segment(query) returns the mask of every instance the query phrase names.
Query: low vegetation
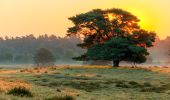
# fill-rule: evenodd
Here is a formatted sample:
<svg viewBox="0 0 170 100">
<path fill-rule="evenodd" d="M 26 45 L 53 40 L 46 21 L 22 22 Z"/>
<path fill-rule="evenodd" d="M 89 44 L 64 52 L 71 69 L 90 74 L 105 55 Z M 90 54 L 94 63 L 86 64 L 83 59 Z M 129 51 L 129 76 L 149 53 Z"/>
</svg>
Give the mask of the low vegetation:
<svg viewBox="0 0 170 100">
<path fill-rule="evenodd" d="M 44 99 L 47 100 L 76 100 L 71 96 L 65 95 L 67 96 L 57 96 L 50 98 Z"/>
<path fill-rule="evenodd" d="M 31 90 L 29 90 L 24 87 L 16 87 L 10 90 L 9 91 L 7 94 L 16 96 L 25 97 L 33 97 L 33 94 L 29 91 Z"/>
<path fill-rule="evenodd" d="M 152 71 L 139 68 L 126 68 L 128 67 L 113 68 L 110 66 L 98 66 L 100 67 L 94 66 L 60 66 L 54 67 L 29 68 L 21 69 L 17 69 L 17 71 L 13 71 L 13 69 L 1 69 L 0 78 L 0 82 L 3 82 L 3 85 L 0 84 L 0 88 L 4 89 L 0 94 L 0 99 L 5 100 L 9 100 L 13 99 L 18 100 L 25 100 L 29 99 L 34 100 L 108 100 L 112 99 L 119 100 L 153 100 L 157 99 L 164 100 L 170 100 L 170 82 L 169 78 L 170 74 L 168 73 L 152 72 Z M 21 83 L 28 88 L 19 87 Z M 19 85 L 11 85 L 15 83 Z M 28 84 L 23 84 L 23 82 L 26 83 Z M 167 68 L 163 70 L 168 70 Z M 17 88 L 10 88 L 15 87 Z"/>
</svg>

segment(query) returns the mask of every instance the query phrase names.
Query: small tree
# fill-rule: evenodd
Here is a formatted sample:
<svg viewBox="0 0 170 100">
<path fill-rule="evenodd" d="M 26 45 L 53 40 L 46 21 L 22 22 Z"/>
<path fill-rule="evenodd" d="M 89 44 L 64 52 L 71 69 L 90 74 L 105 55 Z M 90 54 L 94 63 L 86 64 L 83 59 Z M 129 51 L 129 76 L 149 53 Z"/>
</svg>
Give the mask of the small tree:
<svg viewBox="0 0 170 100">
<path fill-rule="evenodd" d="M 37 66 L 47 66 L 54 65 L 56 61 L 56 58 L 53 56 L 52 51 L 51 53 L 48 49 L 42 48 L 40 48 L 36 53 L 34 56 L 34 61 Z"/>
</svg>

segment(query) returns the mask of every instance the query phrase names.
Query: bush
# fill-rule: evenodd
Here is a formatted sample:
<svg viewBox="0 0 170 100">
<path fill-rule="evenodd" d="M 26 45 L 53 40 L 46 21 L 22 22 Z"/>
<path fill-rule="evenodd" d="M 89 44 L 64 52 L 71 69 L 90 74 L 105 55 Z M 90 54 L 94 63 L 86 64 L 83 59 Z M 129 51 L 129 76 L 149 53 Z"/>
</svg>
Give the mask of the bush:
<svg viewBox="0 0 170 100">
<path fill-rule="evenodd" d="M 143 87 L 141 90 L 141 92 L 150 92 L 163 93 L 164 91 L 162 88 L 158 87 Z"/>
<path fill-rule="evenodd" d="M 140 85 L 138 83 L 134 81 L 130 81 L 129 84 L 134 85 Z"/>
<path fill-rule="evenodd" d="M 142 92 L 151 92 L 162 93 L 166 91 L 170 90 L 170 84 L 168 84 L 170 83 L 159 86 L 155 87 L 157 86 L 146 87 L 142 88 L 141 91 Z"/>
<path fill-rule="evenodd" d="M 57 96 L 50 98 L 44 100 L 76 100 L 71 96 L 65 95 L 67 96 Z"/>
<path fill-rule="evenodd" d="M 24 87 L 16 87 L 10 90 L 9 91 L 7 94 L 14 95 L 14 96 L 27 97 L 33 97 L 32 93 L 27 89 Z"/>
<path fill-rule="evenodd" d="M 126 88 L 130 88 L 129 85 L 124 82 L 125 83 L 122 82 L 118 83 L 120 82 L 116 83 L 116 87 Z"/>
<path fill-rule="evenodd" d="M 140 88 L 144 85 L 142 85 L 134 81 L 129 81 L 131 82 L 128 82 L 131 88 Z"/>
<path fill-rule="evenodd" d="M 145 87 L 152 87 L 152 85 L 150 83 L 146 82 L 143 84 Z"/>
<path fill-rule="evenodd" d="M 49 50 L 45 48 L 40 48 L 36 53 L 34 56 L 34 61 L 37 66 L 53 66 L 55 64 L 56 60 L 56 59 L 52 52 Z"/>
</svg>

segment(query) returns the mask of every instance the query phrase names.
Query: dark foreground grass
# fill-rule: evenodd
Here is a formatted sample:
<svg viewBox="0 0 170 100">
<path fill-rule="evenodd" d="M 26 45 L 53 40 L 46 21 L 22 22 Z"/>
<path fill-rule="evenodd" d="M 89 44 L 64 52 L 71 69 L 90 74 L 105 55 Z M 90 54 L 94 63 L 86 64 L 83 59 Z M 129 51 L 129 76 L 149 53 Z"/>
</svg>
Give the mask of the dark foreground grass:
<svg viewBox="0 0 170 100">
<path fill-rule="evenodd" d="M 44 99 L 46 100 L 76 100 L 71 96 L 66 95 L 64 96 L 56 96 L 49 98 Z"/>
<path fill-rule="evenodd" d="M 23 87 L 16 87 L 14 88 L 10 90 L 9 90 L 7 94 L 16 96 L 25 97 L 33 97 L 33 94 L 27 89 Z"/>
</svg>

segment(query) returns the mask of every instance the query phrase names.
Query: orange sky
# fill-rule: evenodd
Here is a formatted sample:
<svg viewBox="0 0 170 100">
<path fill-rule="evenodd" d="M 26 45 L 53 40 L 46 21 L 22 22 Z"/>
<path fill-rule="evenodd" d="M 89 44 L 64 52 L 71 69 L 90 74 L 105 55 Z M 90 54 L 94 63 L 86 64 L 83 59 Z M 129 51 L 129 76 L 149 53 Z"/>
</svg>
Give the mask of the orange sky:
<svg viewBox="0 0 170 100">
<path fill-rule="evenodd" d="M 66 33 L 68 27 L 72 25 L 72 24 L 67 18 L 76 14 L 77 14 L 89 11 L 96 8 L 106 9 L 115 7 L 116 8 L 121 8 L 130 12 L 137 16 L 141 19 L 141 21 L 140 25 L 145 29 L 157 32 L 160 37 L 164 38 L 169 35 L 170 21 L 170 12 L 169 14 L 170 6 L 170 0 L 0 0 L 0 36 L 6 36 L 4 35 L 13 36 L 22 36 L 28 34 L 34 34 L 36 35 L 48 33 L 46 34 L 55 34 L 60 36 L 64 36 Z"/>
</svg>

